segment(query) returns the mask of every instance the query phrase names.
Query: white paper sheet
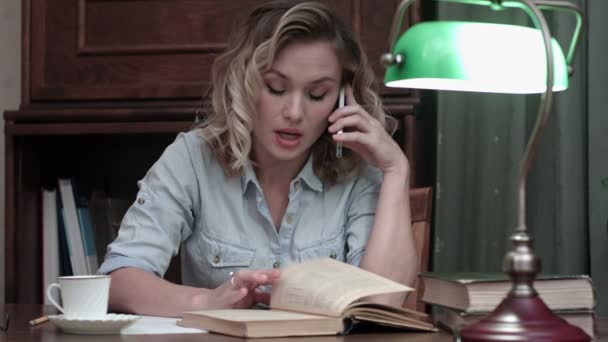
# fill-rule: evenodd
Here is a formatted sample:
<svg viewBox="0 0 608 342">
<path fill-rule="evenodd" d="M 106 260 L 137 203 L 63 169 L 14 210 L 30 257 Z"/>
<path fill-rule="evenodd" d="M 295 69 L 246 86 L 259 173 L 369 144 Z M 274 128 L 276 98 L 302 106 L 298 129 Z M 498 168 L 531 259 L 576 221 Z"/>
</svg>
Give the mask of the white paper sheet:
<svg viewBox="0 0 608 342">
<path fill-rule="evenodd" d="M 179 318 L 173 318 L 150 316 L 140 316 L 142 317 L 132 324 L 120 330 L 122 335 L 156 334 L 172 334 L 195 333 L 206 333 L 206 331 L 192 328 L 186 328 L 177 326 L 176 322 Z"/>
</svg>

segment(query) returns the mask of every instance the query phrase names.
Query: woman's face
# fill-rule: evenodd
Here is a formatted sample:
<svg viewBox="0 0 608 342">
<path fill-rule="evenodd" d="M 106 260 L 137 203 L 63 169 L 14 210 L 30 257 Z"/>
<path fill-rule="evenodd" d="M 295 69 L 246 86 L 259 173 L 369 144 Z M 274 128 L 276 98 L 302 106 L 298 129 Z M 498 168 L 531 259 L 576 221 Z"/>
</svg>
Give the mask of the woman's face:
<svg viewBox="0 0 608 342">
<path fill-rule="evenodd" d="M 253 159 L 260 165 L 271 165 L 278 162 L 291 161 L 302 163 L 306 160 L 311 147 L 326 130 L 329 116 L 335 108 L 341 79 L 341 65 L 330 42 L 323 41 L 302 43 L 291 43 L 281 50 L 270 69 L 262 75 L 264 83 L 256 104 L 256 112 L 253 119 Z"/>
</svg>

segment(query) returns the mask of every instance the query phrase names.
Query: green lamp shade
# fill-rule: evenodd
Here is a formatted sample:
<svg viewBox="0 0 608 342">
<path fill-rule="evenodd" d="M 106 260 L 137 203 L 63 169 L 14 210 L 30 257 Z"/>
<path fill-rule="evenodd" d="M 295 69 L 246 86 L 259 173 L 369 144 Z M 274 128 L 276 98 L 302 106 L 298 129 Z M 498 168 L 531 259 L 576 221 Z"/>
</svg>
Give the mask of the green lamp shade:
<svg viewBox="0 0 608 342">
<path fill-rule="evenodd" d="M 393 55 L 401 54 L 404 59 L 401 63 L 392 65 L 387 68 L 384 83 L 389 87 L 470 91 L 519 94 L 541 93 L 545 92 L 547 66 L 545 49 L 540 31 L 529 27 L 510 25 L 486 23 L 445 21 L 418 23 L 404 33 L 395 44 Z M 565 90 L 568 86 L 568 76 L 566 60 L 558 43 L 553 38 L 552 43 L 554 59 L 554 91 Z"/>
</svg>

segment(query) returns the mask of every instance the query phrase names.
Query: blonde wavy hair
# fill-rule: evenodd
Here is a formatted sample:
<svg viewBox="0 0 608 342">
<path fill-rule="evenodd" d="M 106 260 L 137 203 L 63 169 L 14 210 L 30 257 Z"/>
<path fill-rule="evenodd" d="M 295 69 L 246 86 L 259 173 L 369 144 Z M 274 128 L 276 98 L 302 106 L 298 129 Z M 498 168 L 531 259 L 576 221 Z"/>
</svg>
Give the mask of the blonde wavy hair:
<svg viewBox="0 0 608 342">
<path fill-rule="evenodd" d="M 196 126 L 202 139 L 207 142 L 227 175 L 232 176 L 239 174 L 247 164 L 252 146 L 252 115 L 255 111 L 257 97 L 263 86 L 262 74 L 270 69 L 276 57 L 286 45 L 296 42 L 328 41 L 332 44 L 342 65 L 342 83 L 352 85 L 355 98 L 362 107 L 386 127 L 387 122 L 377 90 L 374 74 L 368 65 L 365 54 L 357 38 L 336 13 L 326 5 L 315 1 L 278 0 L 269 2 L 256 7 L 230 37 L 227 49 L 215 59 L 212 70 L 211 96 L 212 110 L 201 123 Z M 312 146 L 314 172 L 326 185 L 332 185 L 341 179 L 353 175 L 362 162 L 356 154 L 346 148 L 342 158 L 335 158 L 335 145 L 327 131 Z"/>
</svg>

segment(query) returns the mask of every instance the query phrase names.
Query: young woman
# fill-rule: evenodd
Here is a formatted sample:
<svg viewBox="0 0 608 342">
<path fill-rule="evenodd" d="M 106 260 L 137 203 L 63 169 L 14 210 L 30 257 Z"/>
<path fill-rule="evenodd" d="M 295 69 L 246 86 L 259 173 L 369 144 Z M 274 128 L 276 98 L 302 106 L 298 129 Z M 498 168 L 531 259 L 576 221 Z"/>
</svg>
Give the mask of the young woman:
<svg viewBox="0 0 608 342">
<path fill-rule="evenodd" d="M 137 199 L 124 217 L 117 239 L 110 246 L 99 273 L 111 274 L 110 310 L 150 315 L 178 316 L 185 310 L 249 307 L 259 302 L 267 303 L 269 294 L 259 289 L 279 278 L 281 267 L 319 257 L 332 257 L 406 284 L 412 284 L 416 274 L 416 254 L 410 229 L 409 168 L 407 158 L 385 129 L 386 119 L 374 87 L 374 79 L 359 42 L 333 10 L 318 2 L 273 1 L 255 8 L 230 40 L 228 48 L 214 63 L 212 95 L 213 111 L 196 129 L 179 135 L 139 183 Z M 181 245 L 183 286 L 162 279 L 172 257 L 176 255 Z M 346 90 L 346 106 L 337 109 L 338 94 L 342 85 Z M 344 157 L 336 158 L 336 142 L 344 146 Z"/>
</svg>

